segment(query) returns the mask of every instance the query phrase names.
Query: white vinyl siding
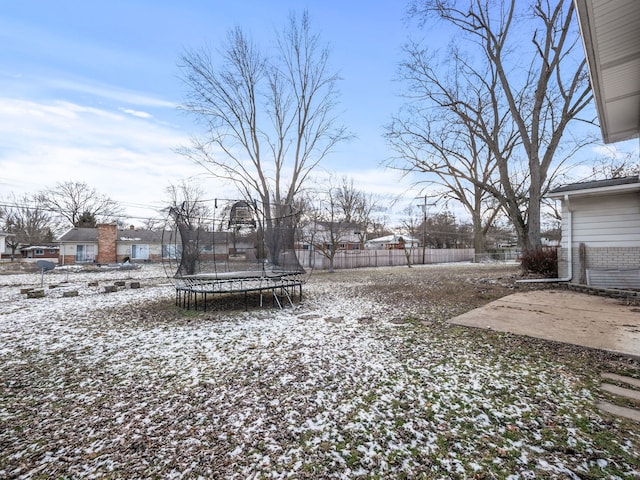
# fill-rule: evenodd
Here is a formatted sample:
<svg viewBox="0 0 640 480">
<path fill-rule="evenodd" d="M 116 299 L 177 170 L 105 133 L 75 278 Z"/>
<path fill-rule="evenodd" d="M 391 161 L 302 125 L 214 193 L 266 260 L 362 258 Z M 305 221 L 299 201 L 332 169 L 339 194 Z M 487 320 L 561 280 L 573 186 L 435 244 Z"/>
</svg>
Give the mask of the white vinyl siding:
<svg viewBox="0 0 640 480">
<path fill-rule="evenodd" d="M 573 214 L 573 223 L 572 227 L 573 245 L 576 249 L 580 243 L 584 243 L 587 247 L 640 247 L 640 194 L 634 193 L 605 195 L 588 198 L 571 198 L 570 202 Z M 562 246 L 566 248 L 566 233 L 568 229 L 567 220 L 569 216 L 567 212 L 567 205 L 563 201 L 563 239 Z"/>
</svg>

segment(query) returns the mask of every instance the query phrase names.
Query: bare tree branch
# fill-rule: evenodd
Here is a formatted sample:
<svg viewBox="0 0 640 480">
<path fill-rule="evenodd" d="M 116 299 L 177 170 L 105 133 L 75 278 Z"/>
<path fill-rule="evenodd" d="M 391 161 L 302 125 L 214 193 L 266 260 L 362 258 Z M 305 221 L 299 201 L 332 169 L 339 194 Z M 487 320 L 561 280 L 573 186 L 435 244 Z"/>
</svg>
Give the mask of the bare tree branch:
<svg viewBox="0 0 640 480">
<path fill-rule="evenodd" d="M 38 200 L 44 209 L 49 210 L 64 219 L 72 226 L 77 226 L 84 215 L 92 217 L 98 222 L 106 222 L 117 221 L 118 217 L 124 216 L 124 212 L 121 206 L 112 199 L 98 191 L 84 182 L 58 182 L 54 187 L 48 188 L 38 193 Z"/>
<path fill-rule="evenodd" d="M 544 1 L 535 0 L 527 11 L 517 9 L 523 4 L 514 0 L 495 2 L 488 0 L 415 0 L 410 3 L 409 12 L 422 25 L 435 18 L 457 29 L 457 40 L 447 52 L 447 61 L 437 61 L 437 56 L 413 45 L 407 49 L 408 60 L 401 67 L 401 76 L 413 90 L 410 101 L 451 113 L 457 118 L 447 117 L 446 123 L 467 125 L 469 136 L 486 145 L 497 165 L 497 177 L 484 188 L 500 202 L 516 229 L 521 247 L 540 245 L 540 206 L 542 198 L 562 164 L 588 140 L 579 138 L 573 144 L 567 142 L 568 124 L 577 121 L 591 121 L 579 117 L 592 98 L 583 53 L 578 49 L 579 37 L 574 22 L 574 4 L 569 0 Z M 461 55 L 459 47 L 466 39 L 470 51 L 475 46 L 476 57 Z M 513 170 L 520 157 L 526 161 L 526 170 Z M 453 155 L 455 148 L 438 152 L 440 156 Z M 462 176 L 459 169 L 452 169 L 444 175 Z M 531 49 L 522 40 L 531 31 Z M 430 143 L 443 143 L 428 136 Z M 482 189 L 480 178 L 473 184 Z M 445 184 L 456 184 L 454 179 Z"/>
<path fill-rule="evenodd" d="M 306 11 L 299 19 L 292 14 L 287 25 L 276 37 L 276 54 L 265 55 L 239 27 L 231 31 L 215 62 L 210 50 L 186 51 L 181 58 L 183 77 L 189 92 L 182 108 L 199 120 L 206 130 L 202 138 L 194 138 L 190 147 L 180 147 L 179 152 L 206 168 L 209 173 L 233 183 L 248 201 L 258 196 L 263 209 L 267 232 L 278 229 L 278 219 L 288 212 L 312 170 L 329 154 L 337 143 L 350 137 L 344 127 L 338 125 L 334 112 L 337 105 L 338 93 L 336 87 L 339 77 L 329 71 L 329 50 L 321 45 L 319 35 L 312 33 L 309 17 Z M 277 262 L 278 246 L 273 242 L 269 247 L 271 260 Z"/>
</svg>

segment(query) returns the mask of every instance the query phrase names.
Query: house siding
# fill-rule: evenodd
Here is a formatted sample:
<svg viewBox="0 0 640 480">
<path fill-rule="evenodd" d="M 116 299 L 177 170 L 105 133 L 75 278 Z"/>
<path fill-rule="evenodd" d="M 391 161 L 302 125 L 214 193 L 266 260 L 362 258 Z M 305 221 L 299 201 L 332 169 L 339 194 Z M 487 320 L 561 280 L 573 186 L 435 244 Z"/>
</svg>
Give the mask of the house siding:
<svg viewBox="0 0 640 480">
<path fill-rule="evenodd" d="M 640 268 L 640 195 L 635 192 L 622 194 L 570 199 L 573 220 L 572 231 L 572 241 L 573 283 L 586 283 L 586 269 L 617 269 L 622 270 Z M 562 247 L 559 253 L 559 276 L 568 275 L 568 236 L 563 234 Z M 562 232 L 569 232 L 567 203 L 562 201 Z M 580 258 L 579 244 L 585 245 L 585 256 L 584 261 Z M 614 286 L 613 284 L 597 286 Z"/>
<path fill-rule="evenodd" d="M 640 247 L 640 196 L 636 193 L 623 194 L 579 199 L 571 198 L 570 201 L 573 212 L 573 244 L 585 243 L 587 247 L 595 248 L 612 247 Z M 567 223 L 566 205 L 563 201 L 563 231 L 567 231 Z"/>
<path fill-rule="evenodd" d="M 133 262 L 137 261 L 138 262 L 144 261 L 153 262 L 162 262 L 162 244 L 158 243 L 149 243 L 142 241 L 137 241 L 125 242 L 119 241 L 117 245 L 117 262 L 123 262 L 125 258 L 129 257 L 129 260 Z M 144 260 L 134 260 L 132 254 L 132 245 L 148 245 L 148 259 Z"/>
<path fill-rule="evenodd" d="M 60 243 L 59 258 L 59 264 L 62 265 L 75 264 L 75 250 L 76 244 L 68 244 Z"/>
</svg>

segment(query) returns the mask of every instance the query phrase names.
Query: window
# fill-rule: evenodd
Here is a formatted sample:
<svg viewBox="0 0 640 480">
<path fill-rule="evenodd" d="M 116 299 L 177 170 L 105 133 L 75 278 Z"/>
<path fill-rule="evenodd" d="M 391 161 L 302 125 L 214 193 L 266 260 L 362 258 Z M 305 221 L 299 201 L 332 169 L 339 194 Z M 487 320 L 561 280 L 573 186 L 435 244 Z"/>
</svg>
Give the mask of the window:
<svg viewBox="0 0 640 480">
<path fill-rule="evenodd" d="M 95 257 L 95 245 L 76 245 L 76 255 L 75 262 L 90 262 L 94 261 Z"/>
<path fill-rule="evenodd" d="M 34 255 L 37 256 L 44 256 L 44 250 L 42 249 L 35 249 L 34 251 Z"/>
<path fill-rule="evenodd" d="M 166 259 L 177 259 L 181 257 L 181 245 L 169 244 L 163 244 L 162 247 L 162 257 Z"/>
<path fill-rule="evenodd" d="M 149 256 L 149 246 L 145 244 L 139 245 L 133 244 L 131 250 L 131 258 L 141 260 L 148 260 Z"/>
</svg>

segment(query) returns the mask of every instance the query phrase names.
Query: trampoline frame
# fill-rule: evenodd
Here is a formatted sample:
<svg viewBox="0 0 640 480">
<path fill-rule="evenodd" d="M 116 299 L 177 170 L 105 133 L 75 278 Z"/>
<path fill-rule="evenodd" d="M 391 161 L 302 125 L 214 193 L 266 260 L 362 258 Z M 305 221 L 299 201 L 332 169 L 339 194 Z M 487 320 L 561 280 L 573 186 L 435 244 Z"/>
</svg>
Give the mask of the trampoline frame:
<svg viewBox="0 0 640 480">
<path fill-rule="evenodd" d="M 244 295 L 244 310 L 248 311 L 248 294 L 258 292 L 260 300 L 259 307 L 263 306 L 264 293 L 271 292 L 274 305 L 281 309 L 286 305 L 292 306 L 297 292 L 298 299 L 302 300 L 303 275 L 299 272 L 278 272 L 241 271 L 212 274 L 207 273 L 174 277 L 176 291 L 175 304 L 189 310 L 192 304 L 195 310 L 199 309 L 199 297 L 205 312 L 207 308 L 207 296 L 224 295 Z"/>
<path fill-rule="evenodd" d="M 191 252 L 181 247 L 181 257 L 172 277 L 175 287 L 175 305 L 184 308 L 198 310 L 200 305 L 206 312 L 208 297 L 219 295 L 244 296 L 244 310 L 248 311 L 249 293 L 259 294 L 259 304 L 262 308 L 265 294 L 271 293 L 274 307 L 293 306 L 296 295 L 302 300 L 302 286 L 306 281 L 306 273 L 295 256 L 295 266 L 273 265 L 267 268 L 268 261 L 258 255 L 253 264 L 254 269 L 245 269 L 247 263 L 231 271 L 219 271 L 217 265 L 214 239 L 217 232 L 224 232 L 222 225 L 226 225 L 226 234 L 233 228 L 248 227 L 258 232 L 258 251 L 264 251 L 264 221 L 255 203 L 242 200 L 225 200 L 226 205 L 230 205 L 228 220 L 223 217 L 216 218 L 215 213 L 218 208 L 218 199 L 214 199 L 213 217 L 209 219 L 214 228 L 209 231 L 200 229 L 201 218 L 195 217 L 198 221 L 194 224 L 186 221 L 189 217 L 183 206 L 170 208 L 167 223 L 173 220 L 173 228 L 164 230 L 169 232 L 172 240 L 176 252 L 178 236 L 182 246 L 189 244 Z M 196 273 L 193 267 L 199 259 L 187 256 L 199 250 L 200 234 L 210 235 L 213 251 L 213 271 Z M 196 235 L 195 239 L 188 239 L 193 231 Z M 172 264 L 172 259 L 168 259 L 165 268 Z M 217 220 L 220 228 L 216 228 Z M 183 264 L 188 267 L 183 270 Z"/>
</svg>

